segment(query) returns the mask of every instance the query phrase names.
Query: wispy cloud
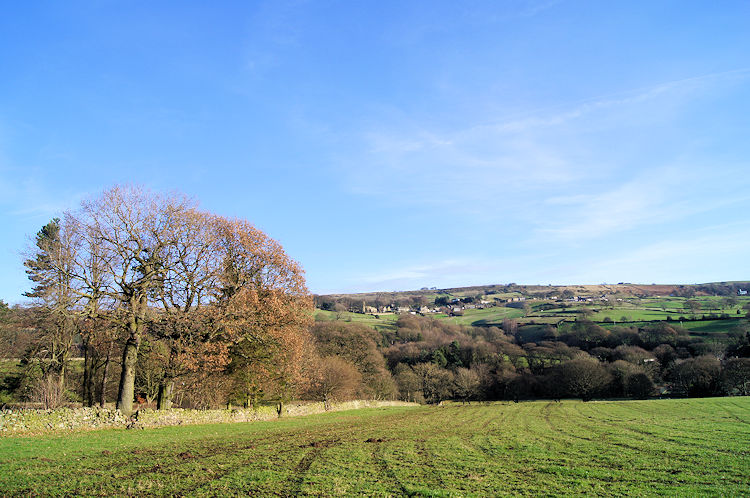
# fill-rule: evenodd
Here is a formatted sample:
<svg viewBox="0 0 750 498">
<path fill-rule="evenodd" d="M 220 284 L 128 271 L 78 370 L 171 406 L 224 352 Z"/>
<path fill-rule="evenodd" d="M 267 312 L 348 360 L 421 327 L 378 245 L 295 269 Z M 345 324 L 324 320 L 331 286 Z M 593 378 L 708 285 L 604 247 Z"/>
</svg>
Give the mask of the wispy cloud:
<svg viewBox="0 0 750 498">
<path fill-rule="evenodd" d="M 619 230 L 632 228 L 656 218 L 669 219 L 693 213 L 696 205 L 678 193 L 694 170 L 702 167 L 696 159 L 682 156 L 688 144 L 657 144 L 657 136 L 668 131 L 675 115 L 691 105 L 696 96 L 721 92 L 725 83 L 744 83 L 750 75 L 750 69 L 737 69 L 666 82 L 628 92 L 607 95 L 524 115 L 447 130 L 412 120 L 410 125 L 388 122 L 365 130 L 360 137 L 363 153 L 347 161 L 358 166 L 342 168 L 344 180 L 349 191 L 411 206 L 435 206 L 471 214 L 496 212 L 493 206 L 501 199 L 540 231 L 564 238 L 582 235 L 599 236 Z M 575 218 L 554 228 L 534 221 L 539 213 L 550 209 Z M 649 157 L 649 147 L 659 149 L 662 158 Z M 635 140 L 629 149 L 619 140 Z M 640 129 L 635 138 L 625 137 Z M 639 158 L 638 147 L 645 151 Z"/>
<path fill-rule="evenodd" d="M 549 255 L 528 253 L 511 255 L 496 253 L 494 257 L 478 256 L 427 259 L 423 262 L 412 264 L 395 264 L 380 271 L 349 274 L 341 283 L 342 287 L 336 291 L 357 292 L 388 291 L 398 289 L 415 289 L 425 286 L 442 288 L 477 285 L 484 285 L 494 283 L 521 282 L 546 284 L 554 281 L 554 275 L 549 272 L 548 268 L 535 268 L 542 259 L 550 259 Z"/>
<path fill-rule="evenodd" d="M 385 283 L 397 281 L 435 278 L 437 274 L 443 276 L 447 274 L 464 273 L 468 270 L 474 270 L 477 263 L 462 259 L 456 259 L 454 260 L 446 260 L 425 264 L 414 265 L 395 269 L 391 269 L 384 273 L 379 273 L 367 274 L 356 277 L 355 281 L 369 284 Z"/>
<path fill-rule="evenodd" d="M 734 262 L 745 260 L 750 242 L 750 223 L 743 222 L 708 227 L 683 236 L 676 235 L 669 239 L 648 243 L 610 255 L 603 255 L 585 265 L 579 265 L 566 277 L 581 281 L 590 280 L 594 274 L 600 279 L 607 275 L 610 282 L 623 280 L 645 283 L 657 282 L 670 283 L 692 283 L 722 280 L 732 280 L 748 278 L 748 267 L 738 267 Z M 692 275 L 692 282 L 672 282 L 673 275 Z"/>
<path fill-rule="evenodd" d="M 660 83 L 642 88 L 638 88 L 627 91 L 597 96 L 582 100 L 540 109 L 532 110 L 524 115 L 500 121 L 493 124 L 481 125 L 477 128 L 493 128 L 499 132 L 522 132 L 539 128 L 545 128 L 567 124 L 572 121 L 583 118 L 592 113 L 625 107 L 648 102 L 674 93 L 679 97 L 686 97 L 690 94 L 707 91 L 719 83 L 727 81 L 744 81 L 750 77 L 750 68 L 739 68 L 732 70 L 709 73 Z"/>
<path fill-rule="evenodd" d="M 418 288 L 425 286 L 446 287 L 486 283 L 489 275 L 497 274 L 500 263 L 496 261 L 482 261 L 470 258 L 449 259 L 435 260 L 423 263 L 393 267 L 380 272 L 366 273 L 350 275 L 346 282 L 342 283 L 346 292 L 388 291 L 392 290 Z"/>
<path fill-rule="evenodd" d="M 551 8 L 556 6 L 562 2 L 562 0 L 547 0 L 545 1 L 533 1 L 528 3 L 524 9 L 520 12 L 519 17 L 532 17 L 538 14 Z"/>
<path fill-rule="evenodd" d="M 79 191 L 59 190 L 31 176 L 23 177 L 17 172 L 14 176 L 4 180 L 0 180 L 0 192 L 4 193 L 0 202 L 0 208 L 6 215 L 19 221 L 34 222 L 45 222 L 56 216 L 60 216 L 67 210 L 74 209 L 87 194 L 87 192 Z"/>
<path fill-rule="evenodd" d="M 705 209 L 698 204 L 683 198 L 675 198 L 672 192 L 679 191 L 680 186 L 686 183 L 685 178 L 680 176 L 680 172 L 672 167 L 642 175 L 612 189 L 597 193 L 550 197 L 543 202 L 548 208 L 537 230 L 541 234 L 571 241 L 596 238 L 627 230 L 645 223 L 663 223 L 689 215 L 699 209 Z"/>
</svg>

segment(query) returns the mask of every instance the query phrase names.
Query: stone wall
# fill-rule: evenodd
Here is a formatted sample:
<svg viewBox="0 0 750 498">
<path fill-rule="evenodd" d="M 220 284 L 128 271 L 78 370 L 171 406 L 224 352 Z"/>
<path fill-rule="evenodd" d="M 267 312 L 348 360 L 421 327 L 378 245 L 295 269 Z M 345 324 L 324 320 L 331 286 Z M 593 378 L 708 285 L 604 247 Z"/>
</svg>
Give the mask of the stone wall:
<svg viewBox="0 0 750 498">
<path fill-rule="evenodd" d="M 263 406 L 256 409 L 197 410 L 175 409 L 159 411 L 147 409 L 139 410 L 135 416 L 129 418 L 114 410 L 97 408 L 63 408 L 52 410 L 18 409 L 0 411 L 0 435 L 29 435 L 109 428 L 144 428 L 179 425 L 246 422 L 278 419 L 275 408 L 271 406 Z M 333 404 L 330 411 L 338 411 L 365 408 L 396 406 L 417 406 L 416 404 L 396 401 L 379 401 L 358 400 Z M 325 412 L 322 402 L 290 402 L 284 406 L 283 416 L 302 416 Z"/>
</svg>

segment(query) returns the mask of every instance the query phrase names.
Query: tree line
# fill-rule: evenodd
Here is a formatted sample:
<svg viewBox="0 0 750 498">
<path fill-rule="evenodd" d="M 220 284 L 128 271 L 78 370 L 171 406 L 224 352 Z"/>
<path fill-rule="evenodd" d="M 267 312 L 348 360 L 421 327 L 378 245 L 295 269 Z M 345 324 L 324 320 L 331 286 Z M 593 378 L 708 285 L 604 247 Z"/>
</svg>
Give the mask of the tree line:
<svg viewBox="0 0 750 498">
<path fill-rule="evenodd" d="M 135 187 L 114 187 L 40 228 L 24 261 L 33 288 L 27 294 L 33 304 L 11 308 L 0 301 L 0 354 L 22 368 L 19 375 L 5 375 L 0 390 L 0 402 L 34 400 L 49 408 L 70 401 L 102 406 L 111 401 L 122 413 L 133 413 L 135 403 L 152 403 L 166 409 L 172 404 L 200 408 L 237 404 L 249 406 L 273 400 L 281 414 L 281 404 L 292 398 L 330 401 L 350 398 L 393 399 L 431 403 L 449 399 L 476 400 L 578 397 L 647 397 L 659 394 L 694 396 L 750 393 L 750 328 L 747 323 L 727 332 L 722 342 L 713 336 L 696 337 L 674 323 L 657 323 L 642 327 L 604 327 L 582 318 L 571 324 L 522 326 L 507 318 L 500 327 L 471 327 L 409 314 L 401 315 L 394 327 L 380 330 L 340 320 L 313 322 L 313 297 L 308 293 L 301 267 L 278 244 L 248 222 L 200 211 L 194 202 L 178 194 L 160 195 Z M 321 300 L 323 307 L 344 303 Z M 411 295 L 409 305 L 422 306 Z M 384 299 L 375 305 L 394 304 Z"/>
<path fill-rule="evenodd" d="M 65 396 L 72 354 L 76 351 L 83 356 L 83 370 L 76 396 L 85 404 L 104 404 L 111 375 L 120 374 L 115 397 L 117 410 L 131 414 L 134 401 L 147 387 L 155 391 L 159 407 L 169 407 L 177 380 L 187 390 L 205 390 L 219 372 L 227 385 L 213 387 L 242 392 L 246 399 L 268 390 L 281 399 L 288 397 L 307 380 L 305 372 L 311 301 L 300 266 L 286 255 L 280 245 L 244 220 L 230 219 L 201 211 L 186 196 L 155 194 L 139 188 L 118 186 L 51 221 L 39 231 L 24 263 L 34 288 L 27 293 L 34 305 L 6 313 L 3 338 L 8 350 L 20 355 L 29 377 L 36 380 L 29 388 L 45 402 Z"/>
<path fill-rule="evenodd" d="M 692 336 L 683 328 L 664 322 L 642 327 L 615 327 L 608 329 L 584 319 L 561 327 L 545 325 L 519 327 L 515 321 L 506 319 L 501 327 L 480 327 L 458 326 L 445 321 L 411 315 L 402 315 L 397 322 L 395 332 L 383 332 L 382 350 L 398 387 L 400 397 L 405 400 L 435 403 L 446 399 L 481 400 L 578 397 L 587 400 L 596 397 L 620 397 L 645 398 L 661 394 L 675 396 L 750 395 L 750 327 L 746 324 L 730 331 L 724 343 Z"/>
<path fill-rule="evenodd" d="M 169 392 L 181 405 L 202 408 L 222 406 L 232 402 L 248 406 L 270 400 L 297 398 L 321 400 L 328 406 L 331 401 L 357 398 L 394 399 L 424 403 L 436 403 L 450 399 L 465 401 L 506 399 L 624 397 L 738 395 L 750 395 L 750 333 L 746 324 L 726 333 L 723 341 L 691 336 L 688 331 L 672 323 L 662 322 L 643 327 L 604 327 L 584 319 L 560 328 L 547 325 L 521 326 L 514 320 L 506 319 L 501 327 L 471 327 L 414 315 L 401 315 L 394 329 L 375 330 L 365 325 L 341 320 L 307 322 L 300 328 L 302 351 L 290 360 L 297 363 L 298 379 L 269 374 L 268 361 L 280 361 L 279 352 L 287 346 L 277 342 L 279 350 L 269 349 L 270 342 L 247 342 L 226 343 L 222 361 L 213 364 L 208 342 L 178 363 L 168 357 L 178 350 L 161 327 L 189 328 L 188 324 L 167 324 L 160 320 L 150 323 L 139 352 L 135 378 L 135 395 L 157 401 L 165 379 L 182 381 Z M 45 345 L 44 354 L 36 358 L 36 371 L 53 371 L 50 336 L 37 336 L 35 341 L 16 340 L 16 350 L 41 354 L 38 346 Z M 112 347 L 122 354 L 124 336 L 105 348 L 92 348 L 106 354 Z M 34 314 L 31 309 L 8 310 L 6 306 L 0 316 Z"/>
</svg>

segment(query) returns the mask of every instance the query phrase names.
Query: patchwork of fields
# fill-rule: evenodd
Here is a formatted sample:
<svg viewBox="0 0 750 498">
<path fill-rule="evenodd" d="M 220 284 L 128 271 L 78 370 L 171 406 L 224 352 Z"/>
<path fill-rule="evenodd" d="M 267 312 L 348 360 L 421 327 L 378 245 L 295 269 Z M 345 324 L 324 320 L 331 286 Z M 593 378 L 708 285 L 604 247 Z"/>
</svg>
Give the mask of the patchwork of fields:
<svg viewBox="0 0 750 498">
<path fill-rule="evenodd" d="M 336 494 L 427 495 L 433 496 L 506 494 L 551 495 L 573 494 L 640 495 L 647 494 L 744 495 L 750 488 L 750 397 L 679 400 L 588 402 L 571 401 L 451 405 L 440 407 L 404 407 L 340 412 L 268 422 L 180 427 L 133 431 L 115 430 L 29 438 L 5 438 L 0 441 L 0 494 L 121 495 Z"/>
<path fill-rule="evenodd" d="M 501 326 L 504 319 L 516 319 L 520 325 L 530 323 L 555 325 L 562 322 L 571 322 L 583 317 L 608 326 L 616 325 L 637 326 L 646 322 L 665 321 L 669 320 L 689 329 L 694 322 L 697 328 L 707 323 L 718 330 L 726 330 L 745 318 L 747 313 L 744 307 L 750 303 L 750 297 L 736 297 L 733 305 L 726 305 L 725 298 L 712 296 L 703 296 L 691 300 L 698 303 L 701 308 L 694 312 L 686 308 L 687 299 L 678 297 L 646 298 L 629 298 L 620 302 L 570 302 L 527 300 L 529 308 L 527 312 L 517 308 L 510 308 L 501 304 L 483 309 L 464 309 L 462 316 L 449 316 L 443 313 L 430 313 L 425 315 L 459 325 L 484 326 Z M 316 320 L 325 321 L 342 320 L 355 322 L 370 326 L 378 330 L 393 330 L 399 315 L 395 313 L 370 314 L 349 312 L 338 313 L 316 309 L 315 314 Z M 728 320 L 714 320 L 722 315 Z"/>
</svg>

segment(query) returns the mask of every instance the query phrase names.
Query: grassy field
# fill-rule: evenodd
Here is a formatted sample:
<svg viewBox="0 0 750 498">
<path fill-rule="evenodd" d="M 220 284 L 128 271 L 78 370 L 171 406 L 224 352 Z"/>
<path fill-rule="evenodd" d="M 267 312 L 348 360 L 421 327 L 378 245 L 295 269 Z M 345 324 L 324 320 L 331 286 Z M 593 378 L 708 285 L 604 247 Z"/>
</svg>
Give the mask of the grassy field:
<svg viewBox="0 0 750 498">
<path fill-rule="evenodd" d="M 492 325 L 500 326 L 505 318 L 515 319 L 521 324 L 530 322 L 555 324 L 561 321 L 572 321 L 582 317 L 581 310 L 586 309 L 591 311 L 586 317 L 593 321 L 603 323 L 642 322 L 665 321 L 669 318 L 676 322 L 683 318 L 701 318 L 705 315 L 716 314 L 727 314 L 734 320 L 745 316 L 746 312 L 742 307 L 750 302 L 747 297 L 737 298 L 734 306 L 724 306 L 722 297 L 705 296 L 694 299 L 701 304 L 701 309 L 694 314 L 684 308 L 686 299 L 673 297 L 631 298 L 618 302 L 613 306 L 603 302 L 566 303 L 566 308 L 559 307 L 559 305 L 530 300 L 531 312 L 525 317 L 522 310 L 501 305 L 483 309 L 467 309 L 462 316 L 448 316 L 442 313 L 428 314 L 427 316 L 461 325 L 486 326 Z M 394 313 L 385 313 L 375 316 L 368 314 L 346 312 L 338 314 L 330 311 L 315 310 L 316 320 L 341 320 L 365 324 L 379 330 L 394 330 L 399 315 Z M 716 325 L 721 330 L 725 330 L 722 326 Z"/>
<path fill-rule="evenodd" d="M 441 313 L 427 314 L 426 316 L 442 320 L 447 320 L 458 325 L 501 325 L 504 318 L 518 318 L 524 316 L 521 310 L 499 306 L 483 309 L 471 309 L 465 310 L 463 316 L 451 316 Z M 387 313 L 379 314 L 377 319 L 371 314 L 344 312 L 339 314 L 339 320 L 364 324 L 379 330 L 384 329 L 391 330 L 395 329 L 395 323 L 399 316 L 395 313 Z M 315 320 L 333 321 L 337 319 L 337 313 L 323 310 L 315 310 Z"/>
<path fill-rule="evenodd" d="M 514 494 L 535 495 L 747 495 L 750 483 L 750 398 L 714 399 L 595 402 L 527 402 L 374 409 L 334 413 L 269 422 L 163 428 L 137 431 L 111 430 L 50 437 L 0 439 L 0 495 L 283 495 L 334 495 L 347 494 L 449 496 Z"/>
<path fill-rule="evenodd" d="M 685 321 L 678 323 L 681 327 L 689 330 L 694 333 L 701 334 L 709 334 L 719 332 L 725 332 L 744 327 L 750 324 L 747 319 L 727 319 L 729 320 Z"/>
<path fill-rule="evenodd" d="M 750 323 L 747 318 L 733 318 L 722 320 L 700 320 L 692 321 L 688 320 L 682 321 L 675 319 L 671 322 L 667 322 L 672 325 L 681 327 L 688 330 L 691 335 L 700 336 L 715 335 L 720 336 L 724 336 L 728 333 L 738 330 L 745 330 Z M 645 327 L 653 323 L 633 321 L 622 325 L 631 327 Z M 606 328 L 611 328 L 621 324 L 615 323 L 610 324 L 601 323 Z"/>
<path fill-rule="evenodd" d="M 21 374 L 22 370 L 17 359 L 0 359 L 0 405 L 9 402 L 13 400 L 12 391 L 14 389 L 15 382 Z"/>
<path fill-rule="evenodd" d="M 719 315 L 726 314 L 733 318 L 744 317 L 746 313 L 741 307 L 748 303 L 747 299 L 738 299 L 738 305 L 723 307 L 722 298 L 708 297 L 695 298 L 701 305 L 701 309 L 695 313 L 684 308 L 685 298 L 650 298 L 640 299 L 634 298 L 618 303 L 613 306 L 603 302 L 580 303 L 567 303 L 569 307 L 565 308 L 553 307 L 541 310 L 535 309 L 526 319 L 536 319 L 547 316 L 555 316 L 570 321 L 581 316 L 580 311 L 585 308 L 593 311 L 587 316 L 591 321 L 604 322 L 606 317 L 615 322 L 653 321 L 670 319 L 677 320 L 681 317 L 695 317 L 700 318 L 704 315 L 714 314 Z"/>
<path fill-rule="evenodd" d="M 338 320 L 346 322 L 351 322 L 360 323 L 371 327 L 377 330 L 383 330 L 381 329 L 391 330 L 395 329 L 395 323 L 400 315 L 393 313 L 383 313 L 376 316 L 371 314 L 346 312 L 338 313 L 331 311 L 316 309 L 314 315 L 315 319 L 319 321 L 334 321 Z"/>
<path fill-rule="evenodd" d="M 500 326 L 505 318 L 519 318 L 523 316 L 522 310 L 504 307 L 492 307 L 484 309 L 468 309 L 464 311 L 462 316 L 447 316 L 443 314 L 434 314 L 435 318 L 444 319 L 456 324 L 463 325 L 483 326 L 491 325 Z"/>
</svg>

